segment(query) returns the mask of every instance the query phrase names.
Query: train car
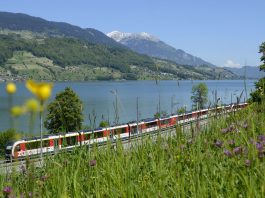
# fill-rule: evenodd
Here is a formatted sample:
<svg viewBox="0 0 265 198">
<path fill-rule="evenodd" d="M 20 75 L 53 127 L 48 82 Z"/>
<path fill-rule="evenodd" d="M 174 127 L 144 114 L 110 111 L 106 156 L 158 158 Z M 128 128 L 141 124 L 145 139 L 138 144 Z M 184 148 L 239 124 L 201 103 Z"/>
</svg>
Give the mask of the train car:
<svg viewBox="0 0 265 198">
<path fill-rule="evenodd" d="M 142 121 L 140 125 L 141 129 L 141 133 L 146 133 L 160 129 L 159 128 L 159 120 L 154 118 L 150 118 L 152 119 L 146 119 Z"/>
<path fill-rule="evenodd" d="M 81 145 L 88 145 L 94 143 L 100 143 L 108 140 L 109 136 L 109 131 L 108 133 L 107 128 L 98 128 L 94 130 L 90 130 L 79 132 L 81 141 Z"/>
<path fill-rule="evenodd" d="M 168 128 L 169 127 L 173 126 L 172 123 L 171 117 L 165 117 L 163 118 L 159 118 L 158 123 L 160 129 Z"/>
<path fill-rule="evenodd" d="M 54 149 L 57 150 L 63 150 L 68 149 L 66 150 L 71 150 L 76 147 L 79 146 L 81 146 L 81 142 L 80 133 L 76 132 L 70 132 L 68 133 L 62 133 L 57 135 L 59 136 L 54 137 L 53 142 L 54 140 Z"/>
<path fill-rule="evenodd" d="M 129 137 L 136 136 L 137 134 L 141 134 L 142 130 L 141 131 L 142 126 L 144 123 L 142 120 L 140 123 L 139 121 L 137 125 L 137 122 L 134 122 L 128 123 L 129 131 Z"/>
<path fill-rule="evenodd" d="M 34 137 L 36 138 L 25 139 L 9 143 L 6 147 L 6 156 L 5 154 L 6 159 L 11 159 L 24 158 L 28 156 L 39 155 L 41 152 L 41 141 L 40 137 Z M 59 137 L 55 135 L 47 135 L 43 137 L 42 142 L 42 153 L 46 153 L 53 152 L 54 150 L 54 138 Z"/>
<path fill-rule="evenodd" d="M 107 130 L 109 133 L 111 138 L 115 139 L 120 138 L 128 138 L 129 136 L 129 128 L 128 124 L 122 124 L 124 125 L 114 126 L 107 128 Z"/>
</svg>

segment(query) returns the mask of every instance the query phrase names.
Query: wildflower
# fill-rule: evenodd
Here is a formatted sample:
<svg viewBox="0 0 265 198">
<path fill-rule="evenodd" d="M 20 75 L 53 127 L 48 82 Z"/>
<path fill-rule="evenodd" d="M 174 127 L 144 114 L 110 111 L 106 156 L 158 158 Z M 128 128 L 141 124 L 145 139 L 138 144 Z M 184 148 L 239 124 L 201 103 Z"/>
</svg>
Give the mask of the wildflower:
<svg viewBox="0 0 265 198">
<path fill-rule="evenodd" d="M 263 135 L 259 135 L 258 138 L 259 141 L 264 142 L 265 142 L 265 136 Z"/>
<path fill-rule="evenodd" d="M 245 162 L 245 166 L 249 167 L 251 165 L 251 161 L 248 159 L 246 159 Z"/>
<path fill-rule="evenodd" d="M 219 148 L 221 148 L 223 144 L 223 141 L 218 140 L 214 140 L 214 145 Z"/>
<path fill-rule="evenodd" d="M 31 99 L 27 100 L 27 101 L 25 105 L 27 110 L 31 112 L 36 112 L 40 110 L 40 106 L 38 101 L 35 99 Z"/>
<path fill-rule="evenodd" d="M 7 196 L 10 194 L 11 194 L 12 190 L 12 188 L 8 186 L 6 186 L 3 190 L 4 195 Z"/>
<path fill-rule="evenodd" d="M 9 94 L 14 94 L 16 91 L 16 86 L 13 82 L 9 82 L 6 86 L 6 92 Z"/>
<path fill-rule="evenodd" d="M 236 156 L 237 155 L 241 154 L 243 150 L 242 151 L 242 147 L 237 147 L 233 149 L 233 152 Z"/>
<path fill-rule="evenodd" d="M 25 112 L 25 108 L 20 106 L 15 106 L 11 108 L 11 112 L 12 116 L 17 117 L 21 115 Z"/>
<path fill-rule="evenodd" d="M 256 143 L 256 147 L 259 152 L 262 152 L 263 150 L 263 144 L 261 143 Z"/>
<path fill-rule="evenodd" d="M 29 198 L 33 197 L 33 193 L 31 192 L 29 192 L 28 195 L 28 197 L 31 197 Z"/>
<path fill-rule="evenodd" d="M 248 124 L 246 123 L 244 123 L 243 128 L 246 129 L 248 128 Z"/>
<path fill-rule="evenodd" d="M 95 160 L 90 160 L 89 165 L 92 166 L 92 167 L 96 165 L 97 161 Z"/>
<path fill-rule="evenodd" d="M 229 157 L 232 157 L 232 155 L 231 151 L 230 151 L 226 149 L 225 148 L 224 153 L 225 155 Z"/>
<path fill-rule="evenodd" d="M 221 128 L 221 133 L 224 134 L 225 134 L 229 131 L 228 130 L 227 128 L 223 128 L 222 130 Z"/>
<path fill-rule="evenodd" d="M 40 101 L 43 102 L 49 98 L 51 94 L 53 84 L 51 83 L 46 83 L 42 82 L 38 83 L 32 80 L 28 80 L 26 83 L 26 87 L 34 94 L 35 94 Z"/>
</svg>

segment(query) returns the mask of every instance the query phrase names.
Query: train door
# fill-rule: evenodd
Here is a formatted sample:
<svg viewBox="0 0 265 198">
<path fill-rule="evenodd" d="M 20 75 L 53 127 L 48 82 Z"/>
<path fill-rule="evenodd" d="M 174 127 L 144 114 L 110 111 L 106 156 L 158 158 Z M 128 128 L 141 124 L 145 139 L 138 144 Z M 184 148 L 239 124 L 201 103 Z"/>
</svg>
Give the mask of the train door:
<svg viewBox="0 0 265 198">
<path fill-rule="evenodd" d="M 59 138 L 55 138 L 57 139 L 54 139 L 54 154 L 58 153 L 59 149 L 59 144 L 60 146 L 59 142 Z"/>
</svg>

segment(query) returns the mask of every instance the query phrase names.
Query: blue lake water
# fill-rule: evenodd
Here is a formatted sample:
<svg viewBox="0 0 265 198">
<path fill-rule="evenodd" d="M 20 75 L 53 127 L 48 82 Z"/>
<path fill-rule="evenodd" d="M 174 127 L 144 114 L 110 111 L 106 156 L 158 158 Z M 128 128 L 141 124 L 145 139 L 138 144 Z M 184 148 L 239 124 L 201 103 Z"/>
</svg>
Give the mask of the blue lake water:
<svg viewBox="0 0 265 198">
<path fill-rule="evenodd" d="M 136 120 L 136 101 L 138 96 L 139 112 L 139 119 L 141 119 L 153 117 L 156 112 L 158 112 L 160 100 L 160 110 L 169 113 L 175 113 L 177 109 L 185 105 L 188 111 L 191 109 L 191 94 L 192 86 L 200 82 L 204 82 L 207 84 L 209 91 L 208 95 L 209 101 L 214 101 L 215 97 L 215 92 L 217 92 L 217 97 L 221 99 L 222 103 L 230 104 L 231 102 L 236 102 L 236 97 L 239 96 L 244 89 L 244 81 L 240 80 L 220 80 L 216 81 L 211 80 L 207 81 L 160 81 L 157 85 L 155 81 L 126 81 L 118 82 L 114 81 L 86 82 L 61 82 L 55 83 L 52 96 L 50 100 L 53 100 L 57 93 L 63 91 L 67 87 L 71 87 L 79 96 L 83 102 L 84 109 L 83 113 L 85 119 L 83 124 L 90 125 L 89 118 L 89 114 L 94 110 L 96 114 L 96 126 L 102 119 L 102 117 L 114 124 L 114 106 L 117 96 L 117 103 L 119 114 L 119 123 L 125 123 L 131 121 Z M 8 109 L 8 96 L 5 91 L 6 83 L 0 83 L 0 131 L 5 130 L 10 127 Z M 28 98 L 34 97 L 25 87 L 24 83 L 16 83 L 17 87 L 17 91 L 14 96 L 13 101 L 13 105 L 22 105 Z M 15 121 L 15 127 L 25 132 L 29 132 L 29 116 L 25 115 Z M 254 88 L 254 80 L 246 80 L 247 94 L 249 94 Z M 35 122 L 34 133 L 39 134 L 38 119 L 36 119 Z M 241 101 L 242 103 L 246 97 L 245 93 L 243 93 Z"/>
</svg>

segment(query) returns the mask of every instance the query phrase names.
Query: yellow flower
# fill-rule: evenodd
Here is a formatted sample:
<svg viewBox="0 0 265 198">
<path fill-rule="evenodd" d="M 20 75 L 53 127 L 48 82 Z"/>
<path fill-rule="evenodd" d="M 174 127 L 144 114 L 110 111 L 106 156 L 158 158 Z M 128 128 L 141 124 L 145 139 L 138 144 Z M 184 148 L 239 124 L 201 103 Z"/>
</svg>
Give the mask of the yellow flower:
<svg viewBox="0 0 265 198">
<path fill-rule="evenodd" d="M 53 84 L 51 83 L 46 83 L 42 82 L 38 83 L 32 80 L 28 80 L 26 83 L 26 87 L 34 94 L 36 95 L 38 99 L 42 102 L 46 100 L 50 97 L 52 90 Z"/>
<path fill-rule="evenodd" d="M 23 107 L 17 106 L 15 106 L 11 108 L 11 112 L 12 116 L 17 117 L 21 115 L 25 112 L 25 109 Z"/>
<path fill-rule="evenodd" d="M 8 94 L 14 94 L 16 91 L 16 86 L 13 82 L 9 82 L 6 86 L 6 90 Z"/>
<path fill-rule="evenodd" d="M 40 110 L 40 106 L 38 101 L 35 99 L 31 99 L 27 100 L 25 105 L 28 111 L 32 112 L 36 112 Z"/>
</svg>

